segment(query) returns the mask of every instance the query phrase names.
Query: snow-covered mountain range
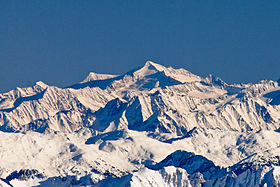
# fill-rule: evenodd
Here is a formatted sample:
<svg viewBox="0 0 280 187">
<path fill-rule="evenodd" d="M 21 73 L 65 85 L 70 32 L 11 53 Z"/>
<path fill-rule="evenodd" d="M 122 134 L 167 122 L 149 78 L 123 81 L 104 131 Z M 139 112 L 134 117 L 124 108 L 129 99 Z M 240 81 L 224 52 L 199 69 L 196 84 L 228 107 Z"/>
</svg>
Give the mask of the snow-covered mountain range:
<svg viewBox="0 0 280 187">
<path fill-rule="evenodd" d="M 25 88 L 17 88 L 9 92 L 0 94 L 0 155 L 1 159 L 0 164 L 0 184 L 7 185 L 66 185 L 127 186 L 239 186 L 278 185 L 280 181 L 279 155 L 280 151 L 279 133 L 280 121 L 280 91 L 279 82 L 265 80 L 255 84 L 227 84 L 221 79 L 212 75 L 205 78 L 197 76 L 186 70 L 167 67 L 148 61 L 143 67 L 130 71 L 123 75 L 112 75 L 92 73 L 81 82 L 65 88 L 47 85 L 42 82 L 37 82 L 34 86 Z"/>
</svg>

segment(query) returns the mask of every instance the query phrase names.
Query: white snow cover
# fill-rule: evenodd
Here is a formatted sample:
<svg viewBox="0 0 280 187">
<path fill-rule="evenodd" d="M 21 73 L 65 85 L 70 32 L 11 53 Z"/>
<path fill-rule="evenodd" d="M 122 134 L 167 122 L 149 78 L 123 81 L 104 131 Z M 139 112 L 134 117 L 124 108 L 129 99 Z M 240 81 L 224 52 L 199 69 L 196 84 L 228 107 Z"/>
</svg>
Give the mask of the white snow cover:
<svg viewBox="0 0 280 187">
<path fill-rule="evenodd" d="M 25 88 L 17 88 L 9 92 L 0 94 L 0 185 L 27 186 L 67 186 L 71 185 L 82 186 L 92 185 L 101 186 L 195 186 L 201 185 L 210 186 L 256 186 L 261 185 L 274 186 L 279 184 L 279 172 L 280 136 L 278 132 L 280 121 L 280 88 L 277 81 L 264 81 L 254 84 L 229 85 L 219 78 L 212 75 L 202 78 L 183 69 L 168 68 L 148 60 L 144 66 L 120 76 L 92 73 L 83 81 L 67 88 L 59 88 L 55 86 L 50 86 L 40 81 L 33 86 Z"/>
<path fill-rule="evenodd" d="M 113 78 L 117 76 L 117 75 L 104 74 L 100 74 L 92 72 L 88 73 L 90 74 L 80 83 L 83 83 L 96 80 L 101 80 Z"/>
</svg>

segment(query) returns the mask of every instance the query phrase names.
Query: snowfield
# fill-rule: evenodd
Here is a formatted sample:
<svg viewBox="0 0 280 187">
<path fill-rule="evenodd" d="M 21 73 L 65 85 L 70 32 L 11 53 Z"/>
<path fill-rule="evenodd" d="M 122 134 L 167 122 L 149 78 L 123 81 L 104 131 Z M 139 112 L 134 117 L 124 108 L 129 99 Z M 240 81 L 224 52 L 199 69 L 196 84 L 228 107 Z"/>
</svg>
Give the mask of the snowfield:
<svg viewBox="0 0 280 187">
<path fill-rule="evenodd" d="M 50 86 L 38 81 L 34 86 L 26 88 L 17 88 L 7 93 L 0 93 L 0 186 L 186 186 L 277 186 L 280 182 L 280 135 L 278 131 L 280 122 L 280 88 L 278 82 L 272 81 L 261 81 L 256 84 L 247 84 L 229 85 L 219 78 L 212 75 L 202 78 L 182 69 L 173 69 L 149 61 L 142 67 L 122 75 L 112 75 L 91 73 L 84 81 L 65 88 Z"/>
</svg>

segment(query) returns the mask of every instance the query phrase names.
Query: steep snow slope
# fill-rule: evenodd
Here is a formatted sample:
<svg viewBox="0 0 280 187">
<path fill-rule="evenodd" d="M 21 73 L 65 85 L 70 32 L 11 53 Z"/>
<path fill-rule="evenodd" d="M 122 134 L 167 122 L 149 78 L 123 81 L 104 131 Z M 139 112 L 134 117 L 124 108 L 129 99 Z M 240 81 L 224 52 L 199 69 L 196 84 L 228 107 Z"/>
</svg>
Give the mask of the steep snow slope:
<svg viewBox="0 0 280 187">
<path fill-rule="evenodd" d="M 92 72 L 88 73 L 90 74 L 80 83 L 90 82 L 89 81 L 101 80 L 113 78 L 118 76 L 116 75 L 104 74 L 100 74 Z"/>
<path fill-rule="evenodd" d="M 254 133 L 244 133 L 216 130 L 194 131 L 186 137 L 174 137 L 169 134 L 152 134 L 134 131 L 118 131 L 100 134 L 94 131 L 85 130 L 75 133 L 44 133 L 29 132 L 25 134 L 17 133 L 1 133 L 0 140 L 1 144 L 0 151 L 1 178 L 7 182 L 20 184 L 25 181 L 29 181 L 29 184 L 40 183 L 45 185 L 49 184 L 78 184 L 84 183 L 91 184 L 97 183 L 102 186 L 109 184 L 129 183 L 133 186 L 145 186 L 149 181 L 159 185 L 176 186 L 174 182 L 193 185 L 206 182 L 211 186 L 224 186 L 226 181 L 232 181 L 227 184 L 242 184 L 246 181 L 251 184 L 259 184 L 264 181 L 271 182 L 279 180 L 279 156 L 280 152 L 279 133 L 271 131 L 262 131 Z M 17 175 L 11 174 L 16 171 Z"/>
<path fill-rule="evenodd" d="M 166 132 L 182 135 L 196 127 L 204 129 L 217 129 L 244 131 L 253 131 L 261 129 L 278 129 L 280 110 L 278 103 L 278 83 L 271 81 L 263 81 L 257 84 L 239 85 L 228 85 L 220 79 L 211 75 L 204 79 L 192 74 L 186 70 L 180 69 L 167 68 L 161 65 L 148 61 L 143 67 L 129 72 L 121 76 L 117 76 L 91 73 L 85 81 L 68 88 L 62 89 L 39 82 L 34 86 L 26 88 L 18 88 L 10 92 L 0 95 L 0 121 L 1 129 L 5 131 L 22 131 L 33 130 L 41 132 L 48 131 L 57 131 L 72 132 L 87 126 L 105 132 L 121 129 L 130 129 L 143 131 Z"/>
<path fill-rule="evenodd" d="M 132 186 L 136 187 L 147 186 L 153 187 L 154 186 L 217 186 L 246 186 L 250 187 L 261 186 L 279 186 L 280 182 L 279 173 L 280 175 L 279 157 L 274 158 L 275 162 L 261 160 L 262 164 L 256 167 L 254 162 L 246 160 L 246 162 L 236 164 L 231 167 L 223 168 L 215 166 L 213 163 L 202 156 L 182 151 L 176 151 L 167 157 L 162 161 L 156 165 L 157 169 L 149 169 L 145 168 L 131 174 L 118 179 L 108 178 L 98 183 L 97 186 Z"/>
<path fill-rule="evenodd" d="M 165 89 L 153 90 L 138 94 L 137 96 L 128 96 L 125 101 L 119 100 L 109 102 L 105 107 L 100 109 L 96 114 L 96 120 L 91 127 L 95 128 L 95 126 L 100 120 L 105 127 L 102 129 L 107 129 L 113 121 L 114 123 L 114 129 L 130 128 L 128 129 L 162 132 L 171 132 L 177 134 L 182 135 L 195 127 L 206 129 L 210 128 L 215 129 L 215 128 L 227 130 L 248 131 L 263 129 L 270 129 L 274 130 L 279 128 L 279 123 L 280 109 L 278 105 L 272 105 L 263 101 L 262 94 L 279 87 L 276 83 L 272 81 L 250 86 L 243 89 L 236 93 L 229 95 L 227 90 L 222 88 L 211 85 L 206 85 L 202 82 L 189 83 L 165 87 Z M 114 115 L 113 119 L 108 117 L 107 110 L 114 111 Z"/>
<path fill-rule="evenodd" d="M 43 88 L 41 84 L 37 84 L 32 87 L 26 88 L 18 88 L 8 93 L 2 94 L 0 96 L 5 103 L 6 104 L 0 106 L 0 117 L 1 129 L 4 131 L 21 131 L 34 130 L 39 132 L 43 132 L 46 130 L 72 132 L 90 124 L 93 118 L 92 113 L 102 107 L 110 100 L 115 97 L 98 88 L 91 88 L 93 89 L 86 88 L 82 90 L 62 89 L 52 86 L 43 85 L 45 86 Z"/>
<path fill-rule="evenodd" d="M 202 78 L 182 69 L 173 69 L 148 61 L 144 66 L 120 76 L 92 73 L 83 81 L 67 88 L 61 88 L 47 85 L 42 82 L 38 82 L 33 86 L 25 88 L 17 88 L 9 92 L 0 94 L 0 185 L 29 186 L 39 185 L 46 186 L 92 185 L 103 186 L 116 185 L 139 186 L 235 186 L 241 185 L 250 186 L 266 185 L 271 186 L 279 185 L 279 164 L 280 145 L 279 141 L 280 107 L 279 82 L 271 81 L 261 81 L 255 84 L 241 84 L 229 85 L 219 78 L 212 75 Z"/>
<path fill-rule="evenodd" d="M 101 182 L 95 185 L 96 187 L 103 186 L 111 187 L 118 186 L 125 186 L 144 187 L 142 186 L 148 187 L 152 187 L 156 186 L 161 187 L 176 187 L 178 186 L 183 187 L 187 187 L 191 186 L 190 181 L 188 178 L 188 174 L 184 169 L 178 168 L 171 166 L 160 169 L 160 170 L 157 171 L 146 168 L 141 169 L 137 172 L 133 172 L 133 174 L 123 177 L 119 179 L 108 179 Z"/>
</svg>

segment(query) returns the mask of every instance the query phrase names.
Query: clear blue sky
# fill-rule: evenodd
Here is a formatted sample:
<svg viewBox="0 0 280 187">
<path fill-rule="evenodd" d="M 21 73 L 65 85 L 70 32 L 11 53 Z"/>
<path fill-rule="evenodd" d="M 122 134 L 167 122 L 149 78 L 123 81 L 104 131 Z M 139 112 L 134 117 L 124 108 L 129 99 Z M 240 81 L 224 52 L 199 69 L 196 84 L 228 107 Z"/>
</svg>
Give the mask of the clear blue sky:
<svg viewBox="0 0 280 187">
<path fill-rule="evenodd" d="M 122 74 L 132 69 L 143 65 L 148 59 L 161 64 L 178 68 L 184 68 L 196 74 L 204 77 L 211 73 L 230 83 L 247 82 L 254 82 L 264 79 L 270 79 L 277 80 L 280 76 L 280 0 L 262 1 L 227 0 L 219 1 L 196 0 L 192 1 L 123 0 L 81 1 L 62 0 L 58 1 L 24 1 L 0 0 L 0 93 L 18 87 L 29 86 L 40 80 L 48 84 L 63 87 L 81 81 L 91 71 L 101 73 Z"/>
</svg>

